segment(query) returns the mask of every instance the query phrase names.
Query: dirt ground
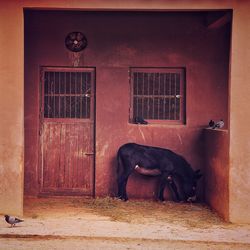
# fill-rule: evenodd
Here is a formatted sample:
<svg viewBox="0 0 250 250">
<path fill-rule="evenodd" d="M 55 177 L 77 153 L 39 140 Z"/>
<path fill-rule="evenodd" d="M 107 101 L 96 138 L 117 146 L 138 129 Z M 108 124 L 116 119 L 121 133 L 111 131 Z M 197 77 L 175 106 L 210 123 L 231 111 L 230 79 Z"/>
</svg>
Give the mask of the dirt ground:
<svg viewBox="0 0 250 250">
<path fill-rule="evenodd" d="M 109 249 L 193 249 L 219 249 L 240 249 L 245 250 L 250 249 L 250 225 L 243 225 L 227 223 L 222 220 L 206 206 L 202 204 L 179 204 L 171 202 L 162 203 L 153 201 L 148 201 L 132 200 L 125 202 L 110 198 L 96 198 L 96 199 L 73 197 L 74 198 L 62 198 L 26 198 L 24 203 L 25 205 L 24 222 L 19 224 L 14 228 L 10 228 L 2 219 L 0 222 L 0 249 L 91 249 L 95 250 L 104 248 Z"/>
<path fill-rule="evenodd" d="M 246 250 L 250 247 L 243 244 L 236 244 L 214 243 L 195 242 L 173 241 L 155 241 L 135 240 L 119 239 L 115 240 L 105 239 L 92 239 L 61 239 L 51 240 L 17 239 L 6 239 L 4 240 L 0 239 L 0 249 L 3 250 L 27 250 L 31 249 L 40 250 L 48 249 L 50 250 L 55 249 L 68 250 L 73 249 L 78 250 L 98 250 L 102 249 L 123 250 L 134 250 L 161 250 L 165 249 L 182 250 Z"/>
</svg>

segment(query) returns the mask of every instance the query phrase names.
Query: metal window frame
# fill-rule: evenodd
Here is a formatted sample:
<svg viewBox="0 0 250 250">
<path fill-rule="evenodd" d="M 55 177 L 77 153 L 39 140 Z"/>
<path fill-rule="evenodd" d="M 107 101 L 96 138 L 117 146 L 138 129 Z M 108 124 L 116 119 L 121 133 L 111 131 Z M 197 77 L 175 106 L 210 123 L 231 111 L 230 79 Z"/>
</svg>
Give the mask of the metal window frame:
<svg viewBox="0 0 250 250">
<path fill-rule="evenodd" d="M 94 119 L 93 115 L 94 113 L 92 109 L 94 109 L 94 98 L 89 98 L 91 99 L 90 108 L 90 114 L 91 116 L 86 118 L 68 117 L 59 118 L 55 117 L 44 117 L 44 95 L 45 97 L 44 88 L 44 78 L 45 72 L 60 72 L 58 73 L 65 72 L 70 72 L 68 73 L 75 72 L 80 72 L 80 73 L 84 72 L 88 72 L 92 74 L 91 83 L 91 96 L 95 96 L 95 83 L 94 85 L 95 79 L 95 68 L 91 67 L 70 67 L 50 66 L 41 66 L 40 69 L 40 79 L 41 77 L 40 84 L 40 94 L 41 92 L 40 99 L 40 117 L 44 120 L 59 122 L 72 122 L 74 119 L 74 122 L 82 122 Z M 69 96 L 71 95 L 70 93 Z"/>
<path fill-rule="evenodd" d="M 180 75 L 180 102 L 179 119 L 144 119 L 150 124 L 163 124 L 178 125 L 182 125 L 186 124 L 186 75 L 186 71 L 185 67 L 131 67 L 129 68 L 130 82 L 130 99 L 129 118 L 129 122 L 133 124 L 135 123 L 134 120 L 134 95 L 135 97 L 134 90 L 134 82 L 133 75 L 135 72 L 138 73 L 179 73 Z M 153 97 L 151 94 L 151 98 L 154 98 L 154 94 Z M 166 95 L 162 95 L 163 98 Z M 144 97 L 146 96 L 145 94 Z"/>
</svg>

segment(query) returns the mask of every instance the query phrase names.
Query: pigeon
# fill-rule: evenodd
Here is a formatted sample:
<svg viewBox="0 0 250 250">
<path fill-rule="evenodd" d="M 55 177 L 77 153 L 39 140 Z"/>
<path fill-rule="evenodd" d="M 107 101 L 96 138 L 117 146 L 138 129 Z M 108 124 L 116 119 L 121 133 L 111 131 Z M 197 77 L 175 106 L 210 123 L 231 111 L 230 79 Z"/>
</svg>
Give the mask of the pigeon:
<svg viewBox="0 0 250 250">
<path fill-rule="evenodd" d="M 14 227 L 15 225 L 16 224 L 24 221 L 22 220 L 8 215 L 4 215 L 5 219 L 5 221 L 11 225 L 11 227 Z"/>
<path fill-rule="evenodd" d="M 145 125 L 149 123 L 141 117 L 135 117 L 134 119 L 134 123 L 137 124 L 145 124 Z"/>
<path fill-rule="evenodd" d="M 221 119 L 220 121 L 216 122 L 212 128 L 214 129 L 217 128 L 222 128 L 224 125 L 224 121 Z"/>
<path fill-rule="evenodd" d="M 215 124 L 216 123 L 212 120 L 210 120 L 209 124 L 209 128 L 210 126 L 212 128 Z"/>
</svg>

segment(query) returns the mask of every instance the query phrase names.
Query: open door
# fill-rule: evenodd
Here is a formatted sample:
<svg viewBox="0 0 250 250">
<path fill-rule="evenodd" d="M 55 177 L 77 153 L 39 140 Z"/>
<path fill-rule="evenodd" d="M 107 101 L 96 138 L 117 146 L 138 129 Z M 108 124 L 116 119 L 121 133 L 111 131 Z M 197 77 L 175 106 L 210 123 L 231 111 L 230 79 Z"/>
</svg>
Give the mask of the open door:
<svg viewBox="0 0 250 250">
<path fill-rule="evenodd" d="M 41 152 L 40 156 L 40 194 L 53 195 L 94 195 L 94 117 L 95 91 L 95 68 L 69 68 L 47 67 L 41 67 L 41 86 L 40 119 L 40 148 Z"/>
</svg>

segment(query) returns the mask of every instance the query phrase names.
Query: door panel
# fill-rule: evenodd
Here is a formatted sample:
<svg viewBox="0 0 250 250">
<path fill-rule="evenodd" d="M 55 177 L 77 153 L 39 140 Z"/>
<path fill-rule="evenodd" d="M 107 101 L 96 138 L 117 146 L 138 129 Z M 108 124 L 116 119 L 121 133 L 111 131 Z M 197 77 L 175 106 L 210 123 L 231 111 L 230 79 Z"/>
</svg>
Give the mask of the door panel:
<svg viewBox="0 0 250 250">
<path fill-rule="evenodd" d="M 94 69 L 74 68 L 72 69 L 68 68 L 43 68 L 42 73 L 43 78 L 42 82 L 41 123 L 41 159 L 40 163 L 41 175 L 41 193 L 71 195 L 92 195 L 94 191 L 93 189 L 94 185 Z"/>
</svg>

